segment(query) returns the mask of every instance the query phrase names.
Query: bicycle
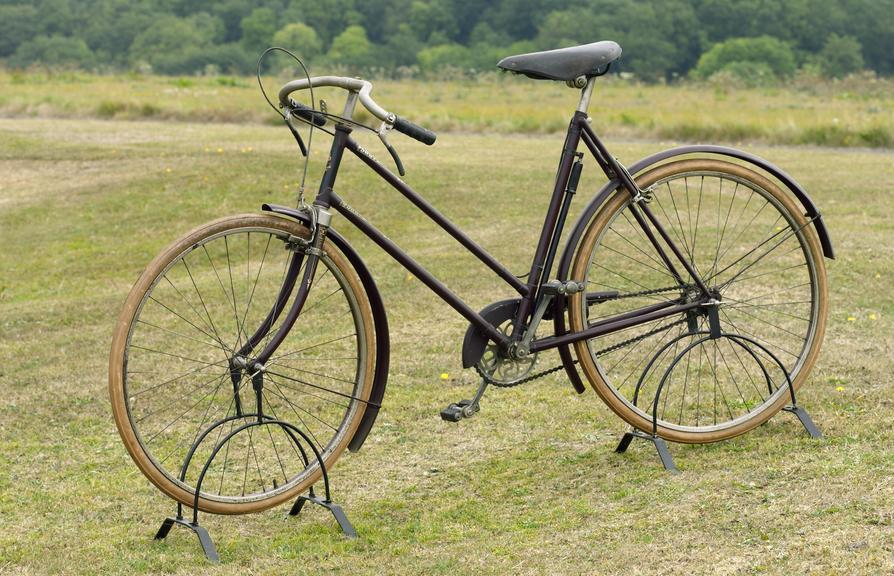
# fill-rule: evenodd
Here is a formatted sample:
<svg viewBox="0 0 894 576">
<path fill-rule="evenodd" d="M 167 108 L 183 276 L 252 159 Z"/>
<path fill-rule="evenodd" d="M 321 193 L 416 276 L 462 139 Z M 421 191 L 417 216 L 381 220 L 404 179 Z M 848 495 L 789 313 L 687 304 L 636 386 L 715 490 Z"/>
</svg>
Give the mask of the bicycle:
<svg viewBox="0 0 894 576">
<path fill-rule="evenodd" d="M 110 393 L 116 423 L 129 453 L 143 473 L 167 496 L 192 506 L 196 478 L 176 468 L 187 450 L 208 452 L 198 438 L 221 439 L 227 424 L 208 434 L 210 421 L 228 422 L 230 432 L 242 422 L 289 416 L 307 433 L 329 469 L 345 449 L 359 450 L 374 424 L 385 393 L 390 355 L 387 317 L 376 284 L 358 254 L 331 225 L 334 211 L 352 224 L 470 322 L 462 349 L 462 366 L 478 370 L 483 380 L 474 398 L 443 409 L 442 419 L 456 421 L 473 415 L 487 386 L 514 386 L 561 369 L 579 394 L 585 378 L 611 410 L 633 427 L 679 443 L 713 442 L 742 434 L 763 423 L 790 402 L 815 363 L 824 334 L 829 299 L 824 260 L 835 256 L 820 212 L 805 191 L 782 170 L 749 153 L 719 146 L 684 146 L 659 153 L 626 167 L 613 157 L 591 127 L 588 109 L 595 84 L 622 52 L 614 41 L 504 58 L 497 66 L 532 78 L 562 81 L 580 91 L 580 102 L 569 123 L 552 193 L 527 275 L 518 278 L 350 136 L 355 129 L 376 131 L 403 175 L 403 165 L 387 138 L 392 129 L 431 146 L 436 134 L 384 109 L 372 99 L 370 81 L 334 76 L 293 79 L 279 90 L 279 109 L 302 150 L 307 151 L 294 122 L 333 135 L 328 162 L 314 202 L 294 208 L 264 204 L 262 213 L 227 217 L 200 226 L 172 244 L 149 264 L 128 296 L 115 329 L 110 362 Z M 345 151 L 357 158 L 517 292 L 519 296 L 475 310 L 356 211 L 334 189 Z M 197 503 L 203 511 L 231 514 L 263 510 L 292 498 L 321 478 L 318 462 L 282 456 L 298 451 L 285 435 L 266 426 L 233 438 L 210 468 Z M 581 175 L 586 152 L 609 179 L 588 203 L 560 254 L 559 243 Z M 324 86 L 343 88 L 348 93 L 341 116 L 294 101 L 293 93 Z M 536 372 L 538 354 L 555 348 L 562 362 L 553 368 Z M 358 102 L 382 125 L 376 130 L 354 120 Z"/>
</svg>

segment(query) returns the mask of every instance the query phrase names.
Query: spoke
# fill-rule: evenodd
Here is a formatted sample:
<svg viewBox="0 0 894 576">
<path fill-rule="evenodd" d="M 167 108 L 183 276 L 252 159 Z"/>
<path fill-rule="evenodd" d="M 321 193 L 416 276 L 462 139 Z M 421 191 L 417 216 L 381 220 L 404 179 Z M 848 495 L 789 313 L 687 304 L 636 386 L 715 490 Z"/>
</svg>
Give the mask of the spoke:
<svg viewBox="0 0 894 576">
<path fill-rule="evenodd" d="M 137 425 L 138 424 L 162 411 L 172 407 L 182 402 L 182 398 L 176 398 L 175 400 L 166 404 L 160 408 L 158 408 L 136 420 Z M 218 376 L 215 376 L 194 386 L 186 393 L 182 397 L 186 397 L 190 395 L 205 386 L 219 380 L 222 380 L 226 375 L 226 374 Z M 203 398 L 207 397 L 207 393 L 204 397 Z"/>
<path fill-rule="evenodd" d="M 238 328 L 239 324 L 238 319 L 238 315 L 235 304 L 235 297 L 231 299 L 224 286 L 222 280 L 210 255 L 207 249 L 206 244 L 202 244 L 202 247 L 207 259 L 213 270 L 227 302 L 232 305 L 235 326 Z M 237 333 L 237 341 L 235 347 L 242 348 L 241 333 Z"/>
<path fill-rule="evenodd" d="M 272 363 L 268 363 L 268 368 L 272 365 L 277 365 L 296 371 L 328 379 L 335 381 L 349 384 L 353 386 L 357 383 L 353 380 L 349 380 L 328 375 L 304 369 L 299 368 L 291 364 L 282 362 Z"/>
<path fill-rule="evenodd" d="M 803 267 L 807 267 L 807 262 L 802 262 L 804 263 L 795 264 L 783 269 L 776 269 L 769 271 L 737 279 L 737 282 L 743 282 L 773 274 L 783 273 L 790 270 L 797 268 Z M 800 248 L 800 246 L 796 246 L 795 248 L 786 254 L 791 253 L 791 252 Z"/>
<path fill-rule="evenodd" d="M 761 207 L 752 217 L 751 219 L 743 228 L 730 244 L 728 248 L 720 255 L 719 260 L 720 262 L 732 248 L 737 245 L 739 239 L 744 233 L 752 228 L 752 225 L 755 220 L 770 203 L 770 202 L 765 199 L 765 203 Z M 778 222 L 779 218 L 775 221 Z"/>
<path fill-rule="evenodd" d="M 298 350 L 272 357 L 268 361 L 268 363 L 278 360 L 282 358 L 293 356 L 302 352 L 339 341 L 343 340 L 347 338 L 356 336 L 356 333 L 352 333 L 347 335 L 339 337 L 320 343 L 309 346 Z"/>
<path fill-rule="evenodd" d="M 763 254 L 741 269 L 731 278 L 725 282 L 723 286 L 726 286 L 733 282 L 736 278 L 759 262 L 788 239 L 794 236 L 813 220 L 809 220 L 802 225 L 797 229 L 785 228 L 776 232 L 744 255 L 720 271 L 710 277 L 709 280 L 718 276 L 771 241 L 777 236 L 784 232 L 789 231 L 786 235 Z"/>
<path fill-rule="evenodd" d="M 149 352 L 159 354 L 176 358 L 192 362 L 199 364 L 203 364 L 207 366 L 218 366 L 222 363 L 212 363 L 194 359 L 181 356 L 167 352 L 157 350 L 141 346 L 135 344 L 131 344 L 130 347 L 145 350 Z"/>
<path fill-rule="evenodd" d="M 181 419 L 190 412 L 204 400 L 213 393 L 216 394 L 217 390 L 221 387 L 225 379 L 226 378 L 221 377 L 217 385 L 212 392 L 208 392 L 203 396 L 194 404 L 176 418 L 170 422 L 160 430 L 151 436 L 144 444 L 148 445 L 159 435 Z M 144 417 L 137 422 L 140 422 L 147 417 Z M 203 384 L 203 385 L 212 382 L 210 381 Z M 157 413 L 158 411 L 152 413 Z M 172 404 L 168 406 L 174 405 Z"/>
<path fill-rule="evenodd" d="M 673 227 L 671 219 L 657 195 L 653 195 L 667 222 L 668 228 L 682 245 L 685 252 L 689 257 L 690 262 L 694 259 L 685 238 L 685 232 L 682 231 L 682 224 L 680 222 L 682 238 Z M 669 194 L 676 210 L 676 205 L 673 199 L 673 195 L 668 181 L 666 183 Z M 693 263 L 693 268 L 695 268 L 697 273 L 701 275 L 697 268 Z M 676 215 L 679 223 L 679 213 L 677 211 Z"/>
<path fill-rule="evenodd" d="M 281 389 L 283 388 L 308 396 L 330 403 L 339 407 L 347 409 L 350 408 L 350 404 L 343 404 L 334 400 L 299 389 L 288 385 L 283 382 L 277 382 L 277 384 Z M 303 381 L 298 384 L 307 385 Z M 267 376 L 271 376 L 269 372 Z"/>
<path fill-rule="evenodd" d="M 370 402 L 359 397 L 337 391 L 313 384 L 307 382 L 299 379 L 275 372 L 268 371 L 265 373 L 287 380 L 301 384 L 348 399 L 377 407 L 380 407 L 376 403 Z"/>
<path fill-rule="evenodd" d="M 748 402 L 745 398 L 730 368 L 725 356 L 722 351 L 718 350 L 720 354 L 721 358 L 726 369 L 729 374 L 732 381 L 743 402 L 743 406 L 744 406 L 747 413 L 751 413 L 751 409 Z M 719 348 L 715 341 L 715 349 Z M 731 343 L 728 345 L 733 346 Z"/>
<path fill-rule="evenodd" d="M 129 396 L 135 397 L 156 389 L 167 384 L 180 380 L 188 376 L 207 369 L 210 367 L 218 367 L 222 368 L 228 363 L 224 362 L 203 366 L 192 370 L 165 381 L 159 384 L 155 384 L 148 388 L 135 393 L 129 393 Z M 137 384 L 145 384 L 147 383 L 136 381 L 138 382 L 134 382 L 128 377 L 128 381 Z M 128 376 L 136 372 L 128 371 Z M 158 371 L 152 371 L 151 374 L 158 374 Z"/>
<path fill-rule="evenodd" d="M 208 317 L 212 330 L 216 337 L 216 339 L 224 350 L 228 349 L 225 345 L 217 330 L 213 320 L 208 310 L 203 297 L 197 286 L 197 285 L 184 256 L 181 262 L 187 271 L 193 286 L 199 298 L 205 313 Z"/>
<path fill-rule="evenodd" d="M 696 221 L 693 233 L 692 247 L 693 251 L 692 262 L 693 266 L 698 270 L 696 263 L 696 254 L 697 256 L 696 248 L 698 229 L 700 221 L 700 216 L 703 193 L 704 185 L 704 176 L 701 176 L 700 181 L 699 192 Z"/>
<path fill-rule="evenodd" d="M 286 403 L 292 410 L 301 423 L 316 443 L 320 449 L 325 448 L 323 444 L 314 433 L 312 428 L 308 425 L 298 411 L 299 410 L 318 420 L 320 419 L 300 406 L 295 405 L 292 401 L 287 398 L 275 381 L 270 381 L 275 389 L 269 387 L 268 390 L 285 401 Z M 335 431 L 338 431 L 327 423 L 321 421 L 324 424 Z"/>
<path fill-rule="evenodd" d="M 640 265 L 652 270 L 668 276 L 672 279 L 674 278 L 671 275 L 666 269 L 664 270 L 657 268 L 653 266 L 640 261 L 627 254 L 621 252 L 611 247 L 604 243 L 603 247 L 608 250 L 616 253 L 623 257 L 628 259 Z"/>
<path fill-rule="evenodd" d="M 789 355 L 797 359 L 801 357 L 781 347 L 777 344 L 769 342 L 750 332 L 745 330 L 737 329 L 741 335 L 750 337 L 756 341 L 762 344 L 773 347 L 780 351 L 784 352 Z M 724 309 L 721 306 L 720 311 L 725 313 Z M 725 317 L 729 318 L 728 313 Z"/>
<path fill-rule="evenodd" d="M 228 235 L 224 236 L 226 259 L 227 257 L 227 266 L 230 286 L 235 317 L 239 317 L 237 304 L 237 300 L 233 278 L 232 265 L 228 242 Z M 241 329 L 237 321 L 236 329 L 239 330 L 239 340 L 241 340 Z"/>
<path fill-rule="evenodd" d="M 743 309 L 740 309 L 736 312 L 743 314 L 783 332 L 800 339 L 803 341 L 806 341 L 806 337 L 791 331 L 748 312 Z"/>
<path fill-rule="evenodd" d="M 179 337 L 196 342 L 197 343 L 214 348 L 219 348 L 218 343 L 214 343 L 201 340 L 197 339 L 193 337 L 182 334 L 172 330 L 161 327 L 141 319 L 138 319 L 137 322 L 173 335 Z"/>
<path fill-rule="evenodd" d="M 254 283 L 252 286 L 246 307 L 244 311 L 241 323 L 237 323 L 237 334 L 240 341 L 241 341 L 241 335 L 243 334 L 245 325 L 261 273 L 263 269 L 266 258 L 273 236 L 271 233 L 268 237 L 262 257 Z"/>
<path fill-rule="evenodd" d="M 632 242 L 623 234 L 619 232 L 612 227 L 609 228 L 611 231 L 652 261 L 663 270 L 659 270 L 669 274 L 670 275 L 666 269 L 666 265 L 652 255 L 645 251 L 636 244 Z M 637 231 L 637 234 L 640 239 L 647 241 L 640 229 L 639 226 L 634 227 L 625 211 L 621 213 L 633 229 Z"/>
<path fill-rule="evenodd" d="M 200 328 L 172 309 L 162 302 L 158 300 L 150 294 L 148 299 L 154 302 L 161 306 L 176 316 L 180 318 L 185 322 L 200 332 L 204 334 L 213 340 L 215 340 L 214 335 Z M 223 343 L 218 341 L 215 347 L 222 347 Z M 224 353 L 226 350 L 224 347 Z"/>
</svg>

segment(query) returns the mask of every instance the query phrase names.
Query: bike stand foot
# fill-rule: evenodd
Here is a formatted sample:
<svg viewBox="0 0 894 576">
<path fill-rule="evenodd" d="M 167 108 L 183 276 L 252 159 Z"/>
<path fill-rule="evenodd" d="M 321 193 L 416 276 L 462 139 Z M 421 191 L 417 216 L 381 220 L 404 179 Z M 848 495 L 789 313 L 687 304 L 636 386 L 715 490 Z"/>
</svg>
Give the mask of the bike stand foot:
<svg viewBox="0 0 894 576">
<path fill-rule="evenodd" d="M 204 527 L 190 522 L 181 517 L 172 518 L 172 517 L 166 518 L 155 536 L 155 540 L 160 540 L 165 539 L 171 529 L 175 524 L 183 526 L 195 532 L 198 537 L 204 552 L 209 561 L 213 563 L 219 563 L 219 557 L 214 544 L 208 532 Z"/>
<path fill-rule="evenodd" d="M 289 515 L 296 516 L 301 512 L 305 502 L 311 502 L 329 510 L 335 518 L 339 526 L 346 537 L 350 539 L 354 539 L 358 537 L 355 530 L 340 506 L 330 501 L 324 500 L 317 496 L 312 491 L 306 496 L 299 496 L 290 510 Z"/>
<path fill-rule="evenodd" d="M 818 439 L 823 437 L 822 433 L 815 424 L 807 412 L 803 407 L 795 405 L 796 406 L 787 406 L 782 409 L 786 411 L 795 414 L 804 427 L 811 438 Z"/>
<path fill-rule="evenodd" d="M 659 437 L 644 433 L 638 430 L 631 430 L 624 434 L 615 451 L 617 453 L 622 453 L 626 451 L 634 438 L 639 438 L 653 443 L 658 453 L 660 459 L 665 469 L 669 472 L 675 474 L 680 473 L 675 465 L 672 457 L 664 440 Z"/>
</svg>

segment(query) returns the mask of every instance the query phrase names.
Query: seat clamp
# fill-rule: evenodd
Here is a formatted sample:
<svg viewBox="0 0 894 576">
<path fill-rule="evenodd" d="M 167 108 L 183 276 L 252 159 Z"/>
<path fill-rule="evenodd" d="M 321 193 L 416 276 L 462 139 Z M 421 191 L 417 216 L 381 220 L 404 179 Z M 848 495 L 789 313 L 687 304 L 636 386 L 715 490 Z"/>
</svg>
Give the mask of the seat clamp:
<svg viewBox="0 0 894 576">
<path fill-rule="evenodd" d="M 580 89 L 584 88 L 587 84 L 587 76 L 581 75 L 572 80 L 566 81 L 566 85 L 571 88 Z"/>
</svg>

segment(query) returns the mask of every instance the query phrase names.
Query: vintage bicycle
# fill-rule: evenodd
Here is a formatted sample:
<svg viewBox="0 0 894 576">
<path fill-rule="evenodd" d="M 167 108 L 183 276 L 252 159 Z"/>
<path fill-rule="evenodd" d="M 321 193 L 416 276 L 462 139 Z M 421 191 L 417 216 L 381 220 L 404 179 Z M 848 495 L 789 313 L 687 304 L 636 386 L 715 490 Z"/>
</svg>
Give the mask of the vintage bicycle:
<svg viewBox="0 0 894 576">
<path fill-rule="evenodd" d="M 478 370 L 483 381 L 475 396 L 442 409 L 441 417 L 454 422 L 473 415 L 486 388 L 514 386 L 561 369 L 579 394 L 586 380 L 617 415 L 650 438 L 689 443 L 715 442 L 745 433 L 794 403 L 794 396 L 816 362 L 826 323 L 829 295 L 823 258 L 835 257 L 821 214 L 804 189 L 779 168 L 749 153 L 724 147 L 702 145 L 673 148 L 626 166 L 614 158 L 592 128 L 588 111 L 596 82 L 622 54 L 615 42 L 598 43 L 508 57 L 498 67 L 535 79 L 561 81 L 580 91 L 580 101 L 570 120 L 553 187 L 527 275 L 516 276 L 351 137 L 354 130 L 374 130 L 386 146 L 402 176 L 403 166 L 388 138 L 394 130 L 431 146 L 437 135 L 376 104 L 370 81 L 338 76 L 304 77 L 285 84 L 278 94 L 279 110 L 303 152 L 307 150 L 297 127 L 332 135 L 327 165 L 313 203 L 290 207 L 264 204 L 261 213 L 227 217 L 200 226 L 170 245 L 147 266 L 128 296 L 115 328 L 110 361 L 110 393 L 116 423 L 129 453 L 142 472 L 169 497 L 209 512 L 233 514 L 262 510 L 292 498 L 315 483 L 346 449 L 358 451 L 372 428 L 384 399 L 390 354 L 387 317 L 377 286 L 358 254 L 332 225 L 336 214 L 370 238 L 469 322 L 462 350 L 462 366 Z M 345 153 L 383 179 L 519 295 L 476 311 L 345 202 L 352 192 L 336 186 Z M 559 246 L 587 154 L 609 180 L 588 202 L 561 251 Z M 347 92 L 342 114 L 294 100 L 295 93 L 334 86 Z M 289 420 L 312 444 L 320 459 L 299 456 L 294 434 L 283 428 L 245 425 L 264 420 Z M 197 472 L 184 470 L 183 459 L 204 454 L 207 461 L 201 492 L 196 494 Z M 381 125 L 372 128 L 358 121 L 358 103 Z M 556 349 L 561 362 L 545 369 L 544 352 Z"/>
</svg>

